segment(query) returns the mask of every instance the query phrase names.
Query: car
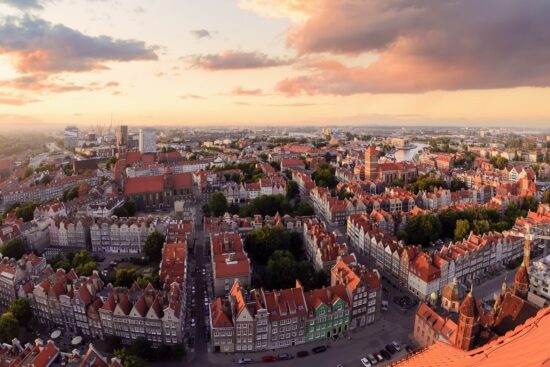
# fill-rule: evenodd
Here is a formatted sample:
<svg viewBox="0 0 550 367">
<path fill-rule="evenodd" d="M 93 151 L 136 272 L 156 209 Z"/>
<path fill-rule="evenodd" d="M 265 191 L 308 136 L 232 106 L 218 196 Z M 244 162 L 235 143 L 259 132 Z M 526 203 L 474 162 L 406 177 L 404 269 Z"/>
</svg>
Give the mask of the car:
<svg viewBox="0 0 550 367">
<path fill-rule="evenodd" d="M 372 365 L 376 365 L 378 362 L 378 361 L 374 355 L 370 353 L 366 355 L 366 357 Z"/>
<path fill-rule="evenodd" d="M 389 344 L 385 346 L 386 351 L 393 355 L 394 354 L 396 353 L 396 349 L 395 348 L 392 344 Z"/>
<path fill-rule="evenodd" d="M 276 357 L 271 355 L 266 355 L 262 357 L 262 361 L 265 362 L 272 362 L 276 361 Z"/>
<path fill-rule="evenodd" d="M 381 311 L 387 311 L 388 309 L 389 304 L 388 301 L 384 300 L 381 303 Z"/>
<path fill-rule="evenodd" d="M 335 366 L 337 367 L 344 367 L 344 364 L 340 363 Z"/>
<path fill-rule="evenodd" d="M 377 358 L 378 362 L 380 362 L 384 361 L 384 357 L 380 354 L 382 353 L 375 353 L 375 357 Z"/>
<path fill-rule="evenodd" d="M 361 362 L 364 367 L 372 367 L 372 366 L 368 359 L 366 358 L 361 358 Z"/>
<path fill-rule="evenodd" d="M 314 348 L 313 347 L 312 352 L 316 354 L 324 352 L 327 350 L 326 346 L 319 346 Z"/>
<path fill-rule="evenodd" d="M 297 357 L 301 358 L 306 357 L 310 354 L 309 353 L 308 351 L 300 351 L 296 353 Z"/>
<path fill-rule="evenodd" d="M 254 361 L 250 358 L 241 358 L 238 360 L 238 364 L 249 364 L 253 362 Z"/>
<path fill-rule="evenodd" d="M 392 344 L 396 350 L 396 351 L 400 351 L 401 349 L 400 344 L 396 341 L 392 341 Z"/>
<path fill-rule="evenodd" d="M 380 354 L 382 354 L 382 358 L 383 357 L 389 361 L 391 359 L 391 355 L 387 350 L 383 349 L 381 351 L 380 349 Z"/>
<path fill-rule="evenodd" d="M 405 349 L 408 353 L 414 353 L 414 349 L 410 346 L 408 345 L 404 345 Z"/>
<path fill-rule="evenodd" d="M 291 354 L 287 353 L 282 353 L 284 354 L 279 354 L 278 356 L 278 360 L 289 360 L 293 358 L 293 356 Z"/>
</svg>

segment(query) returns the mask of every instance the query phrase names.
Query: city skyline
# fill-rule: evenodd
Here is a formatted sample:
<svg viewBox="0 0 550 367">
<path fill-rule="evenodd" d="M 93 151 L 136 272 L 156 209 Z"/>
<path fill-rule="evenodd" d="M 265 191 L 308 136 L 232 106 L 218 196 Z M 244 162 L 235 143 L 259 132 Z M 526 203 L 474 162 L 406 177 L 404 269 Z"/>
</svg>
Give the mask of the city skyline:
<svg viewBox="0 0 550 367">
<path fill-rule="evenodd" d="M 114 115 L 115 122 L 135 126 L 160 125 L 217 126 L 382 124 L 400 125 L 511 126 L 545 127 L 550 117 L 547 60 L 549 4 L 535 0 L 524 3 L 491 0 L 480 5 L 468 0 L 460 3 L 445 1 L 429 4 L 370 1 L 289 0 L 283 1 L 246 0 L 162 1 L 153 6 L 145 0 L 108 2 L 99 1 L 31 0 L 22 1 L 0 0 L 0 125 L 2 129 L 20 126 L 45 127 L 60 124 L 87 125 L 108 122 Z"/>
</svg>

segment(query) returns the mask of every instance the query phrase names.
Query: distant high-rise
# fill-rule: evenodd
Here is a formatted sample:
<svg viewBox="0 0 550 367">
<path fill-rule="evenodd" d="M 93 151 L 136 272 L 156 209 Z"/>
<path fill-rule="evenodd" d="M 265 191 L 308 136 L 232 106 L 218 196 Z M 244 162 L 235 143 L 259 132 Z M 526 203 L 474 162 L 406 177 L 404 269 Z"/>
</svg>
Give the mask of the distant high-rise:
<svg viewBox="0 0 550 367">
<path fill-rule="evenodd" d="M 118 126 L 116 129 L 116 143 L 117 147 L 126 146 L 128 145 L 128 126 L 122 125 L 123 126 Z"/>
<path fill-rule="evenodd" d="M 79 129 L 75 126 L 67 126 L 64 131 L 64 147 L 67 148 L 72 148 L 76 147 L 78 143 Z"/>
<path fill-rule="evenodd" d="M 156 130 L 149 128 L 144 128 L 139 130 L 139 151 L 142 153 L 156 153 Z"/>
</svg>

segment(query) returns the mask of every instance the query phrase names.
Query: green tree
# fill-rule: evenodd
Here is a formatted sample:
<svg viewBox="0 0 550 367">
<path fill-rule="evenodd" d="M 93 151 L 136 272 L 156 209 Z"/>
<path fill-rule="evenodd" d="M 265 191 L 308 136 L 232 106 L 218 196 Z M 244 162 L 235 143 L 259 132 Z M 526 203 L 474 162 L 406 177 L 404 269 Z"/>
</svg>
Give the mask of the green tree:
<svg viewBox="0 0 550 367">
<path fill-rule="evenodd" d="M 282 228 L 270 226 L 264 226 L 259 229 L 247 234 L 246 239 L 246 250 L 249 256 L 255 261 L 265 264 L 275 251 L 282 250 L 291 251 L 296 254 L 300 252 L 301 248 L 301 244 L 291 240 L 291 236 L 287 230 Z"/>
<path fill-rule="evenodd" d="M 221 216 L 225 214 L 228 210 L 228 203 L 226 198 L 222 192 L 215 192 L 212 196 L 210 200 L 209 205 L 212 215 L 217 216 Z"/>
<path fill-rule="evenodd" d="M 154 231 L 148 236 L 145 242 L 144 247 L 144 253 L 148 256 L 150 261 L 157 262 L 161 260 L 162 256 L 162 250 L 165 240 L 165 236 L 157 231 Z"/>
<path fill-rule="evenodd" d="M 491 165 L 492 163 L 494 167 L 501 170 L 505 168 L 508 164 L 508 159 L 505 158 L 501 156 L 496 156 L 498 157 L 493 157 L 490 159 Z"/>
<path fill-rule="evenodd" d="M 143 361 L 136 356 L 131 354 L 127 349 L 123 348 L 115 350 L 114 355 L 121 360 L 124 367 L 144 367 L 144 365 Z"/>
<path fill-rule="evenodd" d="M 546 190 L 544 193 L 542 198 L 542 202 L 546 204 L 550 204 L 550 190 Z"/>
<path fill-rule="evenodd" d="M 6 242 L 0 248 L 0 253 L 5 257 L 19 259 L 25 254 L 25 246 L 21 238 L 16 238 Z"/>
<path fill-rule="evenodd" d="M 129 214 L 125 207 L 123 206 L 119 207 L 117 207 L 113 212 L 114 215 L 120 218 L 124 218 L 129 216 Z"/>
<path fill-rule="evenodd" d="M 462 189 L 466 189 L 467 187 L 466 183 L 460 180 L 454 179 L 451 181 L 450 190 L 454 192 Z"/>
<path fill-rule="evenodd" d="M 326 187 L 332 189 L 336 187 L 337 181 L 335 174 L 335 169 L 328 164 L 324 163 L 317 166 L 312 176 L 317 186 Z"/>
<path fill-rule="evenodd" d="M 488 220 L 484 219 L 482 220 L 474 220 L 472 226 L 473 231 L 477 234 L 481 234 L 486 233 L 490 231 L 490 225 Z"/>
<path fill-rule="evenodd" d="M 287 187 L 286 198 L 289 200 L 293 199 L 298 196 L 299 192 L 298 184 L 293 180 L 291 180 L 287 182 Z"/>
<path fill-rule="evenodd" d="M 139 275 L 136 270 L 135 268 L 121 268 L 123 269 L 119 269 L 116 271 L 115 280 L 115 284 L 116 286 L 125 287 L 131 287 L 132 285 L 137 279 Z"/>
<path fill-rule="evenodd" d="M 297 276 L 298 265 L 294 257 L 289 251 L 277 250 L 270 257 L 267 263 L 266 270 L 266 278 L 268 289 L 281 289 L 294 287 Z"/>
<path fill-rule="evenodd" d="M 11 303 L 8 310 L 18 321 L 21 326 L 27 326 L 32 317 L 32 312 L 28 298 L 18 298 Z"/>
<path fill-rule="evenodd" d="M 0 316 L 0 342 L 5 343 L 11 343 L 11 341 L 19 336 L 19 324 L 17 320 L 14 315 L 10 312 L 6 312 Z"/>
<path fill-rule="evenodd" d="M 439 238 L 441 231 L 441 224 L 437 216 L 430 214 L 423 215 L 417 215 L 412 217 L 407 224 L 405 229 L 409 243 L 414 244 L 420 244 L 423 246 L 428 246 L 433 241 Z"/>
<path fill-rule="evenodd" d="M 469 237 L 468 236 L 470 232 L 470 224 L 468 220 L 460 220 L 460 219 L 456 221 L 456 227 L 454 231 L 454 237 L 456 241 L 460 241 L 467 237 Z"/>
</svg>

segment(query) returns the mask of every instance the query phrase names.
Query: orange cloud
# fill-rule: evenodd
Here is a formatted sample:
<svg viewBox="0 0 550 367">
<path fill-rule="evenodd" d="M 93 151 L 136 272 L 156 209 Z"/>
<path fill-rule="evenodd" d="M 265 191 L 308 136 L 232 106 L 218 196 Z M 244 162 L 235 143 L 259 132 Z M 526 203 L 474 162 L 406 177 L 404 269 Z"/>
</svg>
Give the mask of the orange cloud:
<svg viewBox="0 0 550 367">
<path fill-rule="evenodd" d="M 368 92 L 377 93 L 415 93 L 436 90 L 507 88 L 524 86 L 543 87 L 550 86 L 550 67 L 547 61 L 550 57 L 550 2 L 537 0 L 486 0 L 482 2 L 475 0 L 337 0 L 318 0 L 315 9 L 307 9 L 308 19 L 289 31 L 287 45 L 310 59 L 324 55 L 337 54 L 350 57 L 366 54 L 378 55 L 374 62 L 361 67 L 349 67 L 336 62 L 313 64 L 311 72 L 278 82 L 276 89 L 288 95 L 307 94 L 334 94 L 345 95 Z M 308 2 L 292 2 L 295 7 Z"/>
<path fill-rule="evenodd" d="M 186 58 L 191 67 L 204 69 L 212 71 L 221 70 L 255 69 L 273 67 L 291 64 L 291 60 L 270 57 L 264 53 L 256 52 L 244 52 L 229 50 L 218 54 L 200 55 L 190 56 Z"/>
</svg>

